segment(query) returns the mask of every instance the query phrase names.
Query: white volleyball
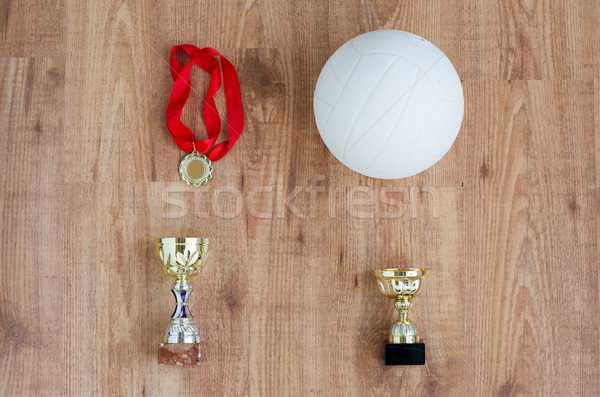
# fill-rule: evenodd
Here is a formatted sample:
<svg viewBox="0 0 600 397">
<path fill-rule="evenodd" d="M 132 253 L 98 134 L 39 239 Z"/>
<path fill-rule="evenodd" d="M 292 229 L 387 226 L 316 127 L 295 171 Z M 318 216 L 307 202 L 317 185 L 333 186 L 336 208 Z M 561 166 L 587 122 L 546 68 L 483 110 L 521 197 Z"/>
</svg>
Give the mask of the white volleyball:
<svg viewBox="0 0 600 397">
<path fill-rule="evenodd" d="M 463 117 L 464 103 L 461 81 L 451 62 L 440 49 L 425 39 L 412 33 L 396 30 L 380 30 L 363 34 L 345 43 L 328 59 L 319 76 L 314 94 L 314 110 L 317 127 L 326 146 L 337 159 L 354 171 L 375 178 L 391 179 L 407 177 L 418 173 L 432 166 L 446 154 L 457 137 Z"/>
</svg>

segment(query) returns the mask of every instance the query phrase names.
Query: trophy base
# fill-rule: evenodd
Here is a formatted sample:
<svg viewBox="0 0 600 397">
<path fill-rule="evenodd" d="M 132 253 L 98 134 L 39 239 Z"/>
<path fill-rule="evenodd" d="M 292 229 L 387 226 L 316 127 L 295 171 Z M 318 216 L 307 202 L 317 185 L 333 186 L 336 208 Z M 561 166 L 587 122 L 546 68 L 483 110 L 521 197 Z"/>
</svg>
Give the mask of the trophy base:
<svg viewBox="0 0 600 397">
<path fill-rule="evenodd" d="M 160 343 L 158 351 L 158 363 L 161 365 L 200 365 L 200 349 L 198 343 Z"/>
<path fill-rule="evenodd" d="M 385 365 L 425 365 L 425 343 L 408 343 L 406 344 L 385 344 Z"/>
</svg>

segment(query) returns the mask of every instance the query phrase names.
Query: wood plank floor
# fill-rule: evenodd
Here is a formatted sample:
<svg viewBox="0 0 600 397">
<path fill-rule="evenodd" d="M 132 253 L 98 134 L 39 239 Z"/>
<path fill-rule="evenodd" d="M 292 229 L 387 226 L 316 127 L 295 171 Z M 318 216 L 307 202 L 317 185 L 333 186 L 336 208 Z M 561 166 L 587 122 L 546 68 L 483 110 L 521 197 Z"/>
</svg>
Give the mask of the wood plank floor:
<svg viewBox="0 0 600 397">
<path fill-rule="evenodd" d="M 600 396 L 599 202 L 600 128 L 600 5 L 597 0 L 413 1 L 360 0 L 82 1 L 0 1 L 0 210 L 0 247 L 5 257 L 0 266 L 0 396 L 185 396 L 189 395 L 342 396 Z M 357 34 L 376 29 L 403 29 L 426 37 L 447 54 L 464 81 L 465 117 L 459 138 L 444 159 L 422 174 L 400 180 L 375 180 L 353 173 L 331 156 L 317 133 L 312 110 L 312 92 L 322 66 L 337 47 Z M 228 156 L 216 164 L 214 181 L 199 190 L 181 184 L 176 170 L 182 154 L 173 142 L 163 121 L 171 85 L 168 61 L 170 46 L 186 43 L 215 47 L 233 62 L 239 74 L 245 110 L 246 131 Z M 192 309 L 201 331 L 203 363 L 195 368 L 158 367 L 156 352 L 172 308 L 170 282 L 154 259 L 152 238 L 166 235 L 211 237 L 210 258 L 201 275 L 193 279 Z M 372 269 L 401 266 L 428 267 L 432 271 L 423 295 L 416 299 L 413 316 L 427 345 L 427 364 L 422 367 L 384 367 L 383 345 L 394 314 L 393 305 L 377 291 Z M 204 128 L 198 112 L 208 77 L 194 70 L 194 92 L 182 117 L 200 135 Z"/>
</svg>

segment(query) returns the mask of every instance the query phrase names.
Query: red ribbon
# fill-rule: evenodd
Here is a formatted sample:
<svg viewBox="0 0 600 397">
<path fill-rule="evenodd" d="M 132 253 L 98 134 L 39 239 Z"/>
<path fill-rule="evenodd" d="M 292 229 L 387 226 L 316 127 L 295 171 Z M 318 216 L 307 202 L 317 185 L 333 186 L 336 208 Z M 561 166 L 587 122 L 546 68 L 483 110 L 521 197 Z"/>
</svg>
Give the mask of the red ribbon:
<svg viewBox="0 0 600 397">
<path fill-rule="evenodd" d="M 180 149 L 186 152 L 192 152 L 195 148 L 198 152 L 205 153 L 211 161 L 216 161 L 222 158 L 232 147 L 243 131 L 244 125 L 241 95 L 238 77 L 233 65 L 217 51 L 208 47 L 200 49 L 192 45 L 181 45 L 172 47 L 170 59 L 170 65 L 171 73 L 174 83 L 168 104 L 166 118 L 168 128 L 173 138 Z M 197 140 L 193 132 L 181 122 L 181 114 L 191 92 L 191 73 L 194 63 L 211 75 L 204 105 L 203 113 L 208 139 L 202 140 Z M 227 111 L 227 119 L 229 139 L 214 146 L 221 130 L 221 119 L 214 101 L 214 96 L 221 86 L 221 66 Z M 173 57 L 178 48 L 184 50 L 191 58 L 184 67 Z M 220 63 L 216 58 L 220 58 Z"/>
</svg>

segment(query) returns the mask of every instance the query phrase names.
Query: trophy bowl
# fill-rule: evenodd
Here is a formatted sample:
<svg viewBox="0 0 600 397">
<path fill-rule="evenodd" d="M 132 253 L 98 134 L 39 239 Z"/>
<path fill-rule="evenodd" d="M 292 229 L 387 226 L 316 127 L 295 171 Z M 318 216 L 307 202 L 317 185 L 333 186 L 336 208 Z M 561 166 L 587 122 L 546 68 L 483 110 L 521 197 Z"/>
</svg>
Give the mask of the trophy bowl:
<svg viewBox="0 0 600 397">
<path fill-rule="evenodd" d="M 418 329 L 414 323 L 407 317 L 412 304 L 411 300 L 418 295 L 424 285 L 424 280 L 428 274 L 428 270 L 419 268 L 391 268 L 374 271 L 380 291 L 386 296 L 394 299 L 394 305 L 398 313 L 398 320 L 392 325 L 389 335 L 389 342 L 386 346 L 386 355 L 385 360 L 387 365 L 423 365 L 425 360 L 425 346 L 421 341 Z"/>
<path fill-rule="evenodd" d="M 207 259 L 208 238 L 185 237 L 181 238 L 155 238 L 155 255 L 164 273 L 176 279 L 171 289 L 175 299 L 176 306 L 159 349 L 159 364 L 177 365 L 198 364 L 200 360 L 200 352 L 199 348 L 200 338 L 198 329 L 188 308 L 188 300 L 193 288 L 188 282 L 188 278 L 200 273 Z"/>
<path fill-rule="evenodd" d="M 165 274 L 179 278 L 192 276 L 200 273 L 207 259 L 208 239 L 206 238 L 187 237 L 183 238 L 155 238 L 155 247 L 156 257 L 162 269 Z"/>
<path fill-rule="evenodd" d="M 424 283 L 424 280 L 427 276 L 427 269 L 411 268 L 402 269 L 393 268 L 389 269 L 376 270 L 374 273 L 377 279 L 380 290 L 385 296 L 396 299 L 399 296 L 411 299 L 419 294 Z"/>
</svg>

